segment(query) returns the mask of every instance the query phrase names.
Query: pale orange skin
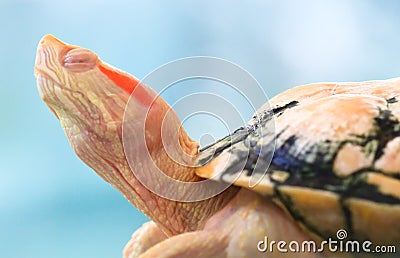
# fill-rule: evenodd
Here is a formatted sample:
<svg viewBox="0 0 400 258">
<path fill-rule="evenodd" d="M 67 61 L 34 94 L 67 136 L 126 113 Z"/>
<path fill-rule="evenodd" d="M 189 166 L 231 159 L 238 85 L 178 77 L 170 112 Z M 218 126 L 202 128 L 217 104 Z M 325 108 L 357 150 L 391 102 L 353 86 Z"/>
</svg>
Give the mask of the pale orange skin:
<svg viewBox="0 0 400 258">
<path fill-rule="evenodd" d="M 122 147 L 122 122 L 124 110 L 130 95 L 130 86 L 121 86 L 109 77 L 110 73 L 119 74 L 130 82 L 139 82 L 136 78 L 112 67 L 101 61 L 93 52 L 63 43 L 51 35 L 47 35 L 39 43 L 35 68 L 35 73 L 40 94 L 44 101 L 58 118 L 76 154 L 99 175 L 117 189 L 136 207 L 152 220 L 134 233 L 123 253 L 124 257 L 317 257 L 321 254 L 305 253 L 262 253 L 257 250 L 257 243 L 266 236 L 271 240 L 297 241 L 310 240 L 310 236 L 304 231 L 280 208 L 271 201 L 254 192 L 243 188 L 231 187 L 219 195 L 203 201 L 188 203 L 176 202 L 159 197 L 148 190 L 138 181 L 128 164 Z M 200 181 L 193 168 L 180 165 L 170 160 L 160 143 L 160 120 L 171 109 L 163 99 L 158 98 L 149 115 L 150 126 L 146 128 L 146 139 L 149 151 L 154 161 L 168 176 L 181 181 Z M 284 103 L 294 95 L 307 99 L 318 98 L 332 90 L 342 90 L 329 83 L 295 89 L 273 99 L 272 106 Z M 186 132 L 181 128 L 179 120 L 175 114 L 168 127 L 172 130 L 178 130 L 180 148 L 191 157 L 197 153 L 198 144 L 187 136 Z M 157 95 L 148 87 L 142 85 L 144 94 L 136 96 L 139 105 L 146 105 L 145 97 Z M 134 164 L 133 170 L 148 170 L 140 164 Z M 83 63 L 75 64 L 70 61 L 80 57 Z M 336 132 L 339 136 L 342 129 L 338 128 Z M 66 55 L 71 55 L 70 59 L 66 60 Z M 365 121 L 359 121 L 361 127 Z"/>
</svg>

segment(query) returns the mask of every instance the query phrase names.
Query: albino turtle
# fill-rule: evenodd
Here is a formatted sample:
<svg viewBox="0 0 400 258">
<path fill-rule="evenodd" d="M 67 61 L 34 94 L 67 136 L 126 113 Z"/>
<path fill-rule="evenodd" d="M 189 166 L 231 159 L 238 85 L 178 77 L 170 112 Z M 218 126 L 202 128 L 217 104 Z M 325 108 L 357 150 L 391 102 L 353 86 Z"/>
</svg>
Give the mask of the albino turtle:
<svg viewBox="0 0 400 258">
<path fill-rule="evenodd" d="M 400 101 L 400 80 L 377 81 L 361 83 L 330 83 L 301 86 L 284 92 L 271 100 L 272 111 L 262 107 L 248 127 L 239 129 L 232 134 L 198 153 L 198 144 L 190 138 L 182 128 L 176 115 L 161 97 L 150 103 L 157 94 L 132 76 L 103 63 L 92 51 L 64 43 L 47 34 L 39 43 L 35 67 L 38 88 L 42 98 L 59 120 L 76 154 L 105 180 L 117 189 L 135 206 L 152 220 L 135 232 L 124 250 L 124 257 L 307 257 L 337 256 L 326 248 L 318 252 L 294 252 L 295 242 L 302 244 L 344 237 L 337 235 L 339 230 L 348 234 L 346 240 L 372 241 L 371 249 L 376 245 L 389 245 L 399 248 L 400 238 Z M 143 171 L 151 170 L 140 162 L 129 165 L 122 145 L 122 124 L 125 107 L 134 88 L 135 105 L 139 107 L 151 106 L 146 123 L 146 144 L 153 161 L 165 174 L 180 181 L 197 182 L 203 177 L 228 182 L 239 175 L 233 185 L 217 196 L 199 202 L 182 202 L 169 200 L 152 193 L 138 181 L 132 170 Z M 173 161 L 162 146 L 161 127 L 178 132 L 179 144 L 169 148 L 181 148 L 202 167 L 183 166 Z M 275 118 L 276 138 L 260 132 L 271 118 Z M 276 147 L 270 168 L 263 158 L 271 154 L 270 146 L 276 139 Z M 266 173 L 257 185 L 249 187 L 249 177 Z M 163 126 L 162 121 L 167 112 L 173 116 Z M 135 155 L 140 158 L 144 154 L 139 151 Z"/>
</svg>

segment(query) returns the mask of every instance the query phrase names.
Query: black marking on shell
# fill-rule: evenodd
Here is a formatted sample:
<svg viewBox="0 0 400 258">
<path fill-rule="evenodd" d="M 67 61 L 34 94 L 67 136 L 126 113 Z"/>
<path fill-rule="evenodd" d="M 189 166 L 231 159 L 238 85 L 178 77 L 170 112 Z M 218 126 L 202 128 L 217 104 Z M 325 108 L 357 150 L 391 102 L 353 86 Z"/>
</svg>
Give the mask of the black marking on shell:
<svg viewBox="0 0 400 258">
<path fill-rule="evenodd" d="M 397 102 L 399 101 L 395 98 L 397 97 L 393 97 L 391 98 L 390 98 L 386 100 L 388 104 L 392 104 Z"/>
<path fill-rule="evenodd" d="M 263 126 L 268 122 L 275 116 L 279 116 L 282 115 L 285 110 L 292 108 L 298 105 L 300 103 L 297 101 L 292 101 L 282 106 L 276 106 L 275 108 L 268 110 L 264 110 L 261 114 L 257 114 L 257 113 L 253 116 L 252 120 L 246 127 L 249 132 L 253 133 L 257 133 L 256 131 L 258 128 Z"/>
<path fill-rule="evenodd" d="M 200 150 L 197 159 L 196 163 L 199 165 L 204 165 L 221 154 L 223 151 L 239 142 L 240 142 L 247 138 L 247 137 L 250 133 L 243 127 L 240 128 L 236 130 L 232 134 L 221 139 L 216 142 L 205 147 Z"/>
<path fill-rule="evenodd" d="M 278 186 L 274 186 L 274 193 L 275 195 L 284 206 L 286 210 L 292 217 L 294 219 L 305 226 L 309 231 L 322 238 L 326 237 L 314 226 L 307 222 L 306 218 L 303 217 L 294 207 L 295 207 L 290 195 L 285 194 L 280 191 Z"/>
<path fill-rule="evenodd" d="M 350 197 L 370 200 L 378 203 L 395 204 L 400 204 L 399 199 L 391 195 L 384 194 L 380 191 L 376 185 L 369 184 L 366 177 L 365 173 L 362 173 L 352 177 L 346 192 L 342 195 L 349 198 Z"/>
<path fill-rule="evenodd" d="M 389 141 L 396 137 L 400 135 L 399 126 L 399 121 L 393 116 L 391 111 L 389 110 L 379 110 L 380 113 L 379 116 L 375 118 L 375 123 L 377 124 L 378 128 L 378 129 L 375 135 L 376 139 L 379 139 L 378 144 L 377 150 L 375 154 L 374 160 L 376 160 L 380 158 L 384 153 L 384 149 Z"/>
<path fill-rule="evenodd" d="M 273 114 L 277 116 L 280 116 L 285 110 L 289 109 L 298 105 L 300 103 L 297 101 L 292 101 L 288 103 L 283 106 L 278 106 L 272 109 Z"/>
</svg>

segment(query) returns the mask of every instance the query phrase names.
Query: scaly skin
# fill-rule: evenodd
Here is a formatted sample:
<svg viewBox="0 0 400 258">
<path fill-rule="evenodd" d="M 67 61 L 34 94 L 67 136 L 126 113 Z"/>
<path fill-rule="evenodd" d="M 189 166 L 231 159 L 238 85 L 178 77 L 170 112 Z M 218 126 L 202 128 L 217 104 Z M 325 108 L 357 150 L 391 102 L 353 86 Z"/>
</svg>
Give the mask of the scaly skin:
<svg viewBox="0 0 400 258">
<path fill-rule="evenodd" d="M 124 257 L 188 257 L 237 257 L 258 256 L 266 257 L 266 253 L 257 252 L 257 242 L 267 236 L 271 239 L 292 241 L 309 239 L 280 209 L 269 201 L 248 190 L 231 187 L 215 197 L 202 201 L 188 203 L 173 201 L 159 197 L 147 189 L 138 181 L 127 162 L 122 143 L 122 124 L 125 107 L 132 91 L 137 87 L 133 96 L 138 109 L 148 107 L 150 99 L 156 96 L 155 92 L 148 87 L 140 84 L 138 80 L 125 72 L 118 70 L 103 62 L 91 51 L 63 43 L 50 35 L 46 35 L 39 43 L 35 67 L 35 73 L 40 96 L 59 120 L 73 149 L 80 158 L 105 180 L 122 193 L 126 199 L 150 218 L 153 222 L 146 224 L 133 235 L 124 252 Z M 188 137 L 175 113 L 170 111 L 169 105 L 160 97 L 153 103 L 147 117 L 145 134 L 148 151 L 156 165 L 167 175 L 177 180 L 189 182 L 196 182 L 201 180 L 194 172 L 193 168 L 181 165 L 171 160 L 161 144 L 161 123 L 167 112 L 171 115 L 167 125 L 168 130 L 177 130 L 179 144 L 176 148 L 181 148 L 190 158 L 197 153 L 198 144 Z M 141 164 L 133 164 L 132 169 L 136 171 L 149 171 Z M 275 252 L 267 257 L 279 257 L 280 254 Z M 299 257 L 315 257 L 301 253 Z M 138 152 L 134 154 L 141 158 L 143 153 Z"/>
</svg>

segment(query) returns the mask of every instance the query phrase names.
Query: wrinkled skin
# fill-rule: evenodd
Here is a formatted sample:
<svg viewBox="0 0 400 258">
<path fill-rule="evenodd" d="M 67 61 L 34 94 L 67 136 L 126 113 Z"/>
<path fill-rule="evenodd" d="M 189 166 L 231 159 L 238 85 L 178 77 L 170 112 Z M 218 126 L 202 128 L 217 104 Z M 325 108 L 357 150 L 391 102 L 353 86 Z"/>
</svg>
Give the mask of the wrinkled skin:
<svg viewBox="0 0 400 258">
<path fill-rule="evenodd" d="M 217 196 L 202 201 L 186 203 L 165 199 L 151 192 L 138 181 L 133 171 L 151 172 L 141 164 L 128 164 L 122 144 L 122 124 L 125 106 L 133 89 L 139 87 L 133 94 L 139 109 L 149 104 L 147 99 L 156 97 L 156 93 L 147 86 L 139 85 L 137 79 L 104 63 L 91 51 L 63 43 L 52 36 L 47 34 L 39 43 L 35 67 L 38 89 L 43 100 L 59 120 L 72 147 L 78 156 L 100 176 L 123 194 L 126 199 L 151 219 L 135 232 L 123 252 L 123 257 L 286 257 L 316 257 L 320 255 L 301 253 L 280 253 L 276 251 L 272 253 L 262 253 L 257 250 L 257 244 L 267 236 L 269 240 L 301 241 L 310 239 L 281 209 L 270 201 L 249 190 L 235 187 L 230 187 Z M 195 182 L 203 180 L 196 176 L 192 167 L 182 165 L 172 161 L 166 153 L 160 141 L 161 122 L 171 107 L 162 99 L 158 97 L 151 107 L 146 124 L 145 133 L 147 148 L 154 162 L 166 175 L 180 181 Z M 197 152 L 198 144 L 187 136 L 174 112 L 168 112 L 171 116 L 166 125 L 167 130 L 176 131 L 178 144 L 168 147 L 177 149 L 172 151 L 187 154 L 188 162 Z M 138 151 L 138 157 L 144 154 Z"/>
</svg>

